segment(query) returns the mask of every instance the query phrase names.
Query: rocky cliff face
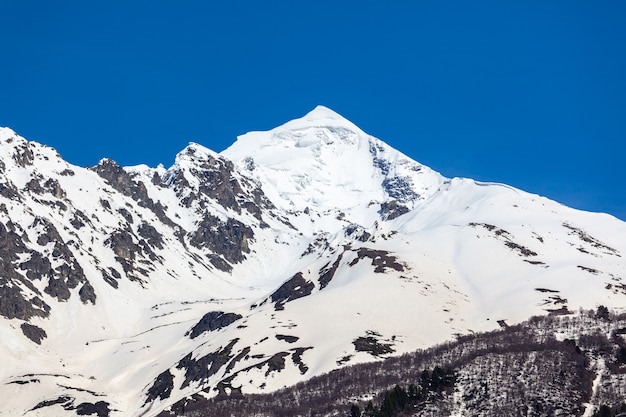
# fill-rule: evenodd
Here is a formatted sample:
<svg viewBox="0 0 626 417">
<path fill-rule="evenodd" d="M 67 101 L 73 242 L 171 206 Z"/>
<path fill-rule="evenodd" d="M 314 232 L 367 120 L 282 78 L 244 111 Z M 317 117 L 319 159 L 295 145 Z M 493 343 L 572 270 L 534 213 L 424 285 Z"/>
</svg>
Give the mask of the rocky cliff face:
<svg viewBox="0 0 626 417">
<path fill-rule="evenodd" d="M 8 129 L 0 129 L 0 339 L 0 357 L 9 359 L 0 370 L 0 396 L 6 399 L 0 410 L 11 415 L 152 415 L 190 395 L 221 396 L 271 391 L 349 364 L 377 361 L 476 331 L 494 329 L 498 321 L 517 322 L 535 314 L 566 314 L 601 303 L 613 309 L 624 305 L 626 294 L 626 225 L 611 216 L 580 212 L 503 185 L 446 178 L 401 154 L 328 109 L 318 108 L 306 116 L 272 130 L 245 135 L 221 155 L 193 143 L 179 153 L 172 168 L 122 167 L 107 158 L 91 169 L 69 165 L 53 149 L 24 139 Z"/>
</svg>

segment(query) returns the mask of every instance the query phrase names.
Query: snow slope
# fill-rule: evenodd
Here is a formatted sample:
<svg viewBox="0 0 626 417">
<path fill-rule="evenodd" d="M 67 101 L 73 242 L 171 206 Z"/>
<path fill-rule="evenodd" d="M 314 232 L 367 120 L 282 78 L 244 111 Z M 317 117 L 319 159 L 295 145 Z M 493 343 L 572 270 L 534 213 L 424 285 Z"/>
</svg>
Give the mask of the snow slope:
<svg viewBox="0 0 626 417">
<path fill-rule="evenodd" d="M 179 153 L 173 167 L 121 167 L 107 159 L 91 170 L 66 164 L 52 149 L 23 139 L 7 128 L 0 130 L 0 267 L 0 357 L 4 358 L 0 373 L 0 415 L 72 415 L 91 412 L 114 416 L 152 416 L 192 393 L 209 396 L 271 391 L 349 364 L 377 360 L 432 345 L 465 333 L 496 328 L 499 321 L 516 322 L 535 314 L 562 314 L 599 305 L 622 309 L 626 296 L 626 224 L 611 216 L 579 211 L 505 185 L 446 178 L 368 135 L 332 110 L 320 106 L 303 117 L 266 132 L 248 132 L 220 155 L 194 143 Z"/>
</svg>

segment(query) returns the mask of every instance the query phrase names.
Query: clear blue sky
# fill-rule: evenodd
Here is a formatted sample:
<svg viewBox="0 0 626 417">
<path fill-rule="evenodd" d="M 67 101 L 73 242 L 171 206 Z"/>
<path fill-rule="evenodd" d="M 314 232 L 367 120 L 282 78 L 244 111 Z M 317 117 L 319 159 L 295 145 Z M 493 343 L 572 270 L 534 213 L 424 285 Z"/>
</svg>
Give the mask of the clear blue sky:
<svg viewBox="0 0 626 417">
<path fill-rule="evenodd" d="M 11 127 L 24 137 L 52 146 L 69 162 L 86 167 L 107 156 L 123 165 L 172 163 L 176 153 L 192 140 L 219 152 L 248 130 L 267 130 L 309 111 L 317 104 L 326 105 L 399 150 L 447 176 L 460 176 L 509 184 L 577 208 L 607 212 L 626 220 L 626 1 L 418 1 L 138 1 L 65 1 L 1 0 L 0 5 L 0 125 Z"/>
</svg>

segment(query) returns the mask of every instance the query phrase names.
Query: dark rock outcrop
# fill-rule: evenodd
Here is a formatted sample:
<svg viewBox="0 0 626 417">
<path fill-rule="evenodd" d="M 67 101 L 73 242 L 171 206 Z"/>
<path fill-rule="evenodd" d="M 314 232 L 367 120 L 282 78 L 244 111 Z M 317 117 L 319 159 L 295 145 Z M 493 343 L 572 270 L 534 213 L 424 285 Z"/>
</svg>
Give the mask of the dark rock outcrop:
<svg viewBox="0 0 626 417">
<path fill-rule="evenodd" d="M 87 402 L 81 403 L 76 407 L 76 411 L 77 415 L 81 416 L 88 415 L 94 415 L 94 414 L 98 417 L 108 417 L 110 414 L 109 403 L 104 401 L 98 401 L 95 403 L 91 403 Z"/>
<path fill-rule="evenodd" d="M 211 376 L 218 372 L 220 368 L 228 363 L 233 357 L 232 350 L 238 339 L 234 339 L 226 346 L 204 356 L 198 359 L 192 359 L 192 353 L 190 353 L 182 359 L 177 365 L 177 369 L 185 369 L 185 379 L 181 386 L 181 389 L 187 387 L 191 382 L 196 381 L 200 382 L 205 381 Z"/>
<path fill-rule="evenodd" d="M 332 265 L 326 264 L 320 271 L 320 275 L 318 281 L 320 286 L 320 290 L 325 288 L 330 282 L 333 278 L 339 266 L 343 256 L 343 253 L 338 256 L 336 261 Z"/>
<path fill-rule="evenodd" d="M 0 314 L 8 319 L 19 318 L 17 319 L 27 320 L 34 316 L 47 317 L 51 308 L 38 297 L 27 297 L 20 287 L 20 284 L 24 285 L 34 292 L 39 294 L 39 292 L 29 280 L 17 272 L 14 265 L 19 261 L 21 255 L 31 252 L 27 248 L 22 238 L 17 232 L 16 225 L 8 221 L 6 226 L 0 222 Z M 26 274 L 28 278 L 28 270 Z"/>
<path fill-rule="evenodd" d="M 34 342 L 40 345 L 43 339 L 47 337 L 46 331 L 42 329 L 37 326 L 26 323 L 22 323 L 21 328 L 24 335 Z"/>
<path fill-rule="evenodd" d="M 170 395 L 174 387 L 173 383 L 174 377 L 170 371 L 166 370 L 158 376 L 155 380 L 153 384 L 148 390 L 146 400 L 144 405 L 148 403 L 152 402 L 158 398 L 162 400 L 170 397 Z"/>
<path fill-rule="evenodd" d="M 354 340 L 353 344 L 357 352 L 365 352 L 369 353 L 373 356 L 379 357 L 379 356 L 395 352 L 391 345 L 379 342 L 374 336 L 368 335 L 370 336 L 360 337 Z"/>
<path fill-rule="evenodd" d="M 281 285 L 270 297 L 275 304 L 275 308 L 278 310 L 284 309 L 284 304 L 287 302 L 310 295 L 315 286 L 312 282 L 305 280 L 301 272 L 299 272 L 290 279 Z"/>
<path fill-rule="evenodd" d="M 250 253 L 249 244 L 249 240 L 253 238 L 254 234 L 251 228 L 237 220 L 230 218 L 225 222 L 210 214 L 206 214 L 194 232 L 190 234 L 190 242 L 194 247 L 207 249 L 211 250 L 214 254 L 218 254 L 231 263 L 238 263 L 245 260 L 245 253 Z"/>
<path fill-rule="evenodd" d="M 372 266 L 375 266 L 374 272 L 379 273 L 385 273 L 387 269 L 393 269 L 401 272 L 405 270 L 405 266 L 398 262 L 398 258 L 390 254 L 390 252 L 382 250 L 377 250 L 366 248 L 359 248 L 357 252 L 357 258 L 356 258 L 348 264 L 352 267 L 361 260 L 365 258 L 370 258 Z"/>
<path fill-rule="evenodd" d="M 390 200 L 392 201 L 382 203 L 379 212 L 383 220 L 392 220 L 400 216 L 409 212 L 409 210 L 406 206 L 399 204 L 397 200 Z"/>
<path fill-rule="evenodd" d="M 201 333 L 214 331 L 228 326 L 243 317 L 241 315 L 234 313 L 225 313 L 221 311 L 214 311 L 206 314 L 201 319 L 190 331 L 186 333 L 191 339 L 198 337 Z"/>
<path fill-rule="evenodd" d="M 175 228 L 174 222 L 165 214 L 165 209 L 160 202 L 154 202 L 149 196 L 146 188 L 143 182 L 134 180 L 132 176 L 113 160 L 105 159 L 92 169 L 101 177 L 106 180 L 109 185 L 124 195 L 130 197 L 137 202 L 139 206 L 148 208 L 153 212 L 162 223 Z"/>
</svg>

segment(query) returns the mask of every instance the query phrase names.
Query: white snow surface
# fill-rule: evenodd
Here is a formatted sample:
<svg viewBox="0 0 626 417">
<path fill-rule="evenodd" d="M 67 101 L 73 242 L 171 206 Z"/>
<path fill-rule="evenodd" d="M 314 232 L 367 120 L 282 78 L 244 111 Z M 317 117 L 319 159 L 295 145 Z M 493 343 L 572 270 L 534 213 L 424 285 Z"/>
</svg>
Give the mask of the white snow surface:
<svg viewBox="0 0 626 417">
<path fill-rule="evenodd" d="M 386 179 L 403 178 L 412 186 L 411 191 L 415 193 L 404 198 L 409 203 L 428 198 L 443 183 L 443 177 L 364 132 L 352 123 L 328 108 L 319 106 L 301 119 L 293 120 L 267 132 L 253 132 L 240 136 L 232 146 L 223 151 L 222 155 L 238 163 L 242 168 L 250 171 L 263 185 L 264 191 L 276 205 L 284 209 L 303 210 L 308 207 L 319 212 L 327 210 L 353 210 L 358 213 L 371 202 L 382 202 L 389 199 L 389 194 L 381 185 Z"/>
<path fill-rule="evenodd" d="M 305 116 L 266 132 L 252 132 L 239 137 L 231 147 L 219 154 L 197 144 L 189 144 L 170 168 L 141 166 L 125 168 L 176 226 L 165 225 L 151 209 L 115 189 L 94 171 L 68 164 L 52 149 L 23 139 L 10 129 L 0 128 L 0 190 L 15 189 L 20 197 L 0 191 L 0 222 L 28 238 L 28 247 L 49 256 L 54 269 L 53 243 L 37 244 L 44 228 L 38 218 L 53 224 L 95 290 L 96 303 L 81 302 L 77 286 L 68 300 L 61 301 L 46 292 L 47 278 L 17 284 L 28 297 L 39 297 L 52 307 L 49 317 L 32 317 L 27 321 L 47 332 L 40 346 L 24 336 L 20 328 L 24 319 L 0 317 L 0 416 L 73 416 L 79 403 L 108 401 L 111 416 L 153 416 L 177 401 L 204 389 L 203 396 L 215 396 L 221 380 L 247 393 L 271 391 L 346 365 L 375 360 L 444 342 L 460 334 L 497 328 L 499 319 L 512 323 L 552 310 L 564 312 L 603 305 L 620 310 L 626 302 L 626 224 L 610 215 L 584 212 L 502 184 L 481 183 L 465 178 L 447 179 L 369 135 L 330 109 L 320 106 Z M 244 260 L 225 273 L 209 263 L 207 249 L 193 247 L 181 232 L 193 233 L 207 213 L 223 221 L 234 218 L 255 231 Z M 260 215 L 223 206 L 216 199 L 196 197 L 212 167 L 233 165 L 232 177 L 249 196 L 260 189 L 271 204 L 262 207 Z M 146 275 L 123 270 L 107 238 L 125 226 L 138 243 L 142 222 L 154 226 L 163 238 L 162 248 L 152 247 L 155 257 L 137 253 Z M 182 358 L 196 360 L 229 347 L 230 358 L 209 376 L 187 383 Z M 188 332 L 211 310 L 238 314 L 242 317 L 230 325 L 189 338 Z M 272 298 L 278 288 L 298 274 L 310 287 L 310 294 L 281 303 Z M 168 371 L 174 379 L 169 395 L 147 402 L 147 395 L 156 378 Z M 355 339 L 370 336 L 394 350 L 379 356 L 355 350 Z M 53 178 L 64 192 L 36 194 L 25 189 L 34 178 L 40 182 Z M 286 368 L 272 372 L 265 361 L 283 353 Z M 102 270 L 116 270 L 120 275 L 117 289 L 103 280 Z M 404 207 L 400 215 L 385 217 L 384 205 Z M 85 227 L 70 226 L 73 213 L 83 212 Z M 18 163 L 25 150 L 32 153 L 32 163 Z M 165 186 L 152 182 L 156 174 Z M 124 210 L 134 219 L 127 223 Z M 31 256 L 23 252 L 20 262 Z"/>
</svg>

